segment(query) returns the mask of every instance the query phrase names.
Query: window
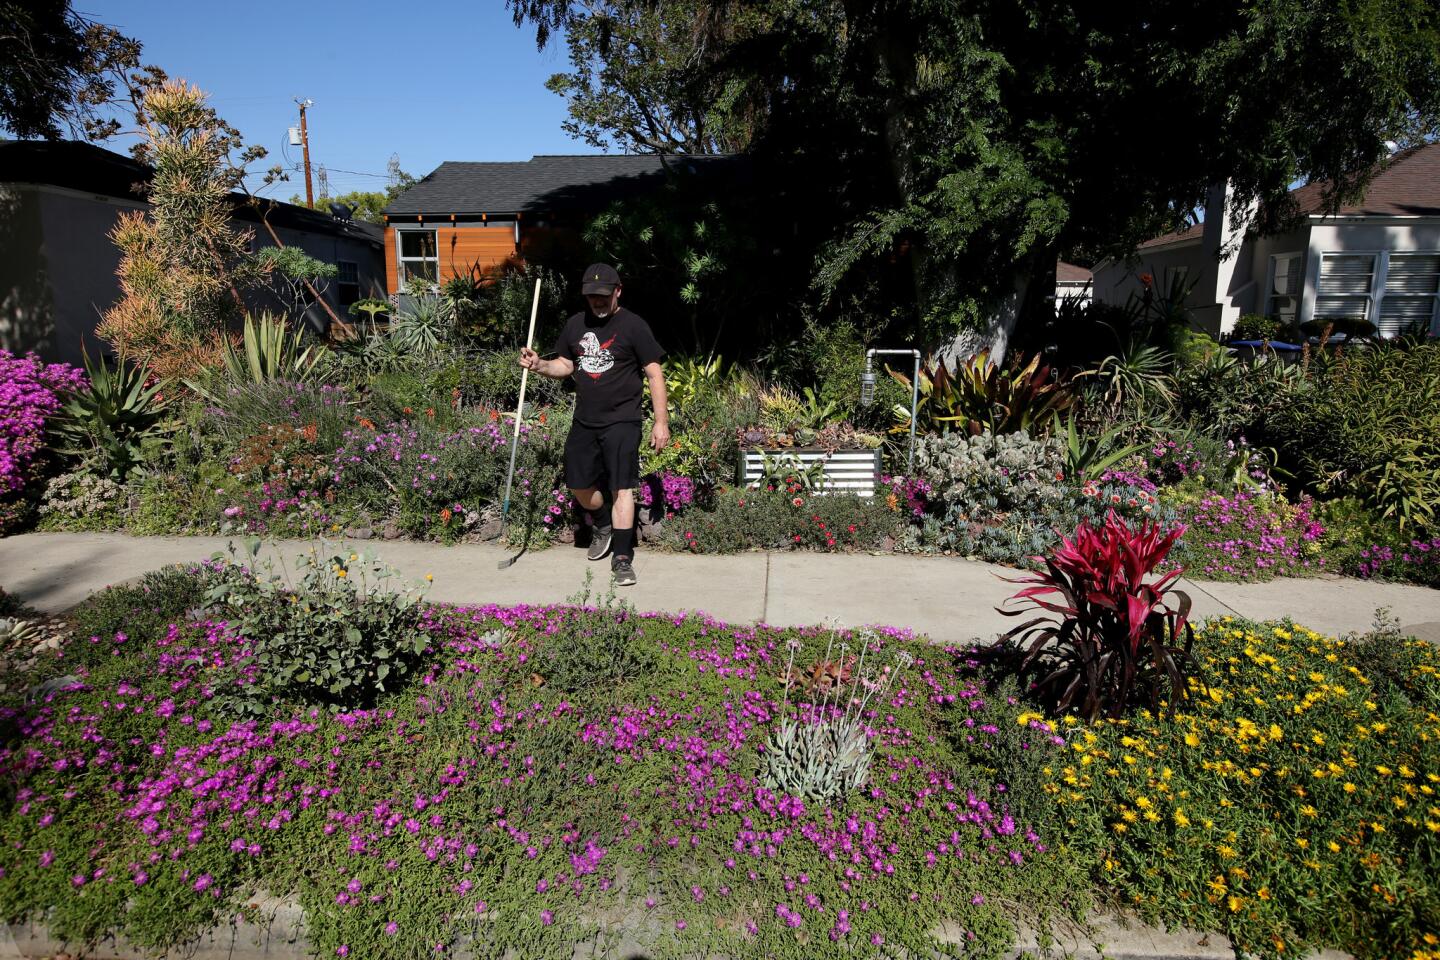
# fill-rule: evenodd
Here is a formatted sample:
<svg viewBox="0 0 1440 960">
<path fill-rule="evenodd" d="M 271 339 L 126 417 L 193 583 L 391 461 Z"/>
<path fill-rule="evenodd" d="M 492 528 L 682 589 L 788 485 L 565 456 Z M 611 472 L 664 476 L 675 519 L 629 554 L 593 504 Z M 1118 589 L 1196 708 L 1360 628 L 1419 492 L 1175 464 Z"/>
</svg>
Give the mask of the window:
<svg viewBox="0 0 1440 960">
<path fill-rule="evenodd" d="M 1318 320 L 1368 320 L 1370 316 L 1377 255 L 1323 254 L 1317 285 L 1317 297 L 1313 317 Z"/>
<path fill-rule="evenodd" d="M 434 284 L 438 278 L 438 254 L 436 234 L 435 230 L 397 230 L 399 266 L 399 275 L 402 286 L 408 289 L 412 280 Z"/>
<path fill-rule="evenodd" d="M 1292 324 L 1296 320 L 1301 286 L 1301 274 L 1300 253 L 1273 256 L 1271 260 L 1271 279 L 1266 308 L 1267 315 L 1278 319 L 1287 324 Z"/>
<path fill-rule="evenodd" d="M 1357 319 L 1373 323 L 1379 336 L 1392 337 L 1411 332 L 1430 332 L 1435 326 L 1437 299 L 1440 295 L 1440 253 L 1381 252 L 1372 254 L 1323 254 L 1314 315 L 1316 319 Z"/>
<path fill-rule="evenodd" d="M 340 305 L 347 307 L 360 299 L 360 289 L 357 263 L 350 261 L 338 260 L 337 265 L 337 297 Z"/>
<path fill-rule="evenodd" d="M 1389 255 L 1383 296 L 1375 323 L 1380 336 L 1390 337 L 1413 332 L 1429 333 L 1434 321 L 1436 310 L 1436 296 L 1440 291 L 1440 253 L 1406 254 L 1393 253 Z"/>
</svg>

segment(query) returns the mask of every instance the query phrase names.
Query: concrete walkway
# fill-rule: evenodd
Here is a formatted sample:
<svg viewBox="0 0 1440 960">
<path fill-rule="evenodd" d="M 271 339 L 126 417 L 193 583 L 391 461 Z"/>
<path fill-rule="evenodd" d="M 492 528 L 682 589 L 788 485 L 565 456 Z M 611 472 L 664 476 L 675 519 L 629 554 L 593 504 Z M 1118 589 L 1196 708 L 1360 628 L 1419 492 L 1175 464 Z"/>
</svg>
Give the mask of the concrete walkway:
<svg viewBox="0 0 1440 960">
<path fill-rule="evenodd" d="M 1019 622 L 994 611 L 1018 588 L 1002 579 L 1021 575 L 1012 569 L 953 558 L 794 552 L 704 556 L 656 553 L 641 549 L 635 563 L 641 582 L 623 593 L 640 611 L 701 610 L 727 622 L 799 625 L 833 621 L 845 626 L 880 624 L 907 627 L 946 643 L 993 637 Z M 170 564 L 205 559 L 226 548 L 228 537 L 137 538 L 121 534 L 40 534 L 0 538 L 0 587 L 43 612 L 61 612 L 98 590 Z M 1185 581 L 1197 618 L 1229 614 L 1260 620 L 1289 616 L 1312 629 L 1333 635 L 1370 628 L 1377 607 L 1388 607 L 1407 633 L 1440 643 L 1440 590 L 1328 577 L 1252 584 Z M 602 593 L 608 582 L 608 562 L 588 563 L 582 550 L 566 545 L 526 554 L 504 571 L 496 564 L 514 552 L 494 545 L 444 545 L 381 540 L 346 543 L 350 549 L 369 548 L 412 581 L 433 573 L 431 598 L 458 603 L 549 603 L 565 601 L 582 587 L 586 571 L 593 571 Z M 311 546 L 309 541 L 287 541 L 274 548 L 288 562 Z"/>
</svg>

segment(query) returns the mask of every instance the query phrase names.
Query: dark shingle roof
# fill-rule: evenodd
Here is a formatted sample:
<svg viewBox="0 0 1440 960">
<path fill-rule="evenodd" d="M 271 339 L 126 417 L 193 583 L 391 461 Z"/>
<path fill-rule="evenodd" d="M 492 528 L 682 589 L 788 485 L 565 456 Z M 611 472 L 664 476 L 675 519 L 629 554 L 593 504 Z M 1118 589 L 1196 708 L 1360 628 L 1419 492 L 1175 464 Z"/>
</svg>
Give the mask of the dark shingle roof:
<svg viewBox="0 0 1440 960">
<path fill-rule="evenodd" d="M 143 202 L 143 194 L 134 188 L 148 183 L 152 174 L 150 168 L 130 158 L 88 143 L 76 141 L 17 140 L 0 142 L 0 182 L 48 184 L 104 196 Z"/>
<path fill-rule="evenodd" d="M 732 156 L 671 156 L 664 159 L 656 155 L 541 155 L 524 162 L 445 162 L 387 206 L 385 212 L 390 215 L 501 214 L 571 210 L 598 210 L 614 200 L 651 190 L 663 181 L 665 166 L 709 174 L 733 169 L 741 158 Z"/>
<path fill-rule="evenodd" d="M 1090 282 L 1093 278 L 1091 270 L 1087 268 L 1063 261 L 1057 261 L 1057 282 L 1066 283 Z"/>
<path fill-rule="evenodd" d="M 1398 153 L 1383 162 L 1358 202 L 1341 205 L 1334 213 L 1338 215 L 1413 216 L 1440 216 L 1440 143 L 1432 143 Z M 1324 215 L 1331 212 L 1324 209 L 1324 184 L 1308 184 L 1291 192 L 1303 215 Z"/>
<path fill-rule="evenodd" d="M 1159 236 L 1143 242 L 1139 244 L 1137 249 L 1145 249 L 1170 245 L 1171 244 L 1200 239 L 1203 234 L 1204 222 L 1194 224 L 1188 227 Z"/>
<path fill-rule="evenodd" d="M 96 195 L 145 203 L 144 189 L 153 176 L 151 168 L 131 158 L 84 141 L 0 141 L 0 183 L 32 183 L 63 187 Z M 258 210 L 243 193 L 231 193 L 235 219 L 259 224 L 261 211 L 268 211 L 267 221 L 273 226 L 364 239 L 376 244 L 383 244 L 383 227 L 356 221 L 342 223 L 326 212 L 260 197 Z"/>
<path fill-rule="evenodd" d="M 1324 194 L 1328 183 L 1308 183 L 1291 191 L 1301 216 L 1440 216 L 1440 143 L 1431 143 L 1398 153 L 1382 161 L 1361 198 L 1355 202 L 1343 204 L 1335 211 L 1326 210 Z M 1140 244 L 1137 249 L 1155 248 L 1198 238 L 1203 234 L 1203 222 L 1184 229 L 1153 238 Z"/>
</svg>

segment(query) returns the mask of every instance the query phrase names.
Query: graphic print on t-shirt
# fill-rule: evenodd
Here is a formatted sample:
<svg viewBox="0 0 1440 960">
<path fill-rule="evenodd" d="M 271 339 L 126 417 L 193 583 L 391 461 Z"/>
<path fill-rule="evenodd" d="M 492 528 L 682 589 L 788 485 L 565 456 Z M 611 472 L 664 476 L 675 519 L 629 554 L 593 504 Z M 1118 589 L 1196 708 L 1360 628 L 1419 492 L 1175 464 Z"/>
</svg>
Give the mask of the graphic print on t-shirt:
<svg viewBox="0 0 1440 960">
<path fill-rule="evenodd" d="M 614 343 L 614 336 L 601 345 L 594 332 L 585 332 L 579 344 L 582 354 L 579 360 L 579 367 L 594 379 L 598 379 L 600 375 L 614 366 L 615 358 L 608 348 Z"/>
</svg>

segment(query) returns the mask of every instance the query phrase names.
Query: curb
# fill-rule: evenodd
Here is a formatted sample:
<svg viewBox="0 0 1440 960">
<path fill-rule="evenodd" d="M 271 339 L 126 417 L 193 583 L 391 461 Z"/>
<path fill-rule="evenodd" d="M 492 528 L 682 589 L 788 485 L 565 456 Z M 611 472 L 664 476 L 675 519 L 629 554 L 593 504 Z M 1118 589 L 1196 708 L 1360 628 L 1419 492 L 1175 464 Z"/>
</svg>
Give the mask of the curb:
<svg viewBox="0 0 1440 960">
<path fill-rule="evenodd" d="M 1091 917 L 1089 930 L 1075 928 L 1053 932 L 1050 943 L 1042 948 L 1033 931 L 1022 928 L 1018 943 L 1005 955 L 1007 959 L 1064 957 L 1068 960 L 1233 960 L 1236 954 L 1223 934 L 1207 934 L 1183 928 L 1167 931 L 1146 925 L 1134 918 L 1106 914 Z M 304 914 L 294 898 L 255 897 L 263 923 L 253 923 L 236 916 L 232 923 L 212 928 L 196 941 L 158 955 L 164 957 L 181 956 L 191 960 L 311 960 L 315 955 L 303 932 Z M 42 960 L 60 955 L 79 955 L 91 960 L 151 960 L 157 955 L 120 941 L 106 940 L 92 951 L 73 953 L 66 942 L 52 938 L 43 923 L 32 922 L 11 926 L 0 924 L 0 960 Z M 642 947 L 622 926 L 601 956 L 641 960 L 646 956 Z M 447 954 L 456 960 L 481 960 L 464 937 Z M 1305 960 L 1353 960 L 1350 955 L 1333 949 L 1305 954 Z M 574 958 L 596 957 L 596 945 L 588 941 L 576 945 Z M 936 935 L 944 942 L 963 945 L 958 933 L 943 925 Z M 510 949 L 504 956 L 523 960 Z"/>
</svg>

